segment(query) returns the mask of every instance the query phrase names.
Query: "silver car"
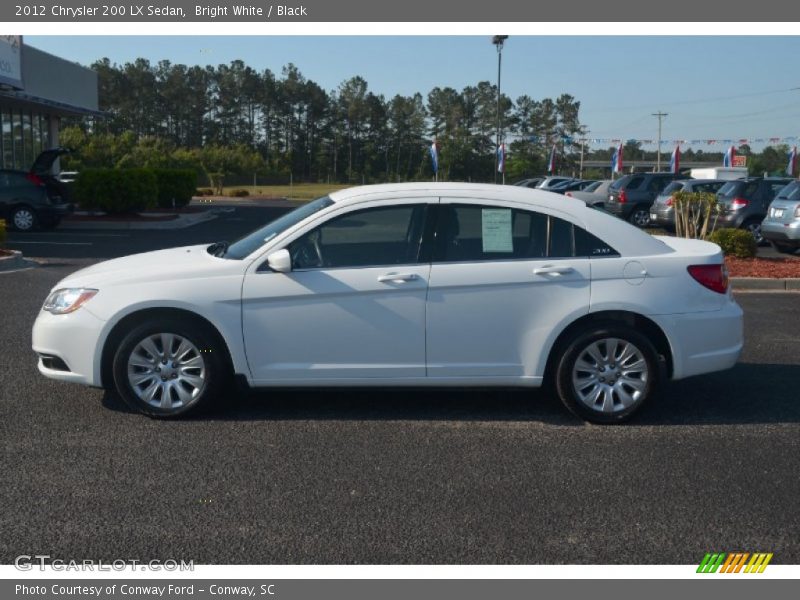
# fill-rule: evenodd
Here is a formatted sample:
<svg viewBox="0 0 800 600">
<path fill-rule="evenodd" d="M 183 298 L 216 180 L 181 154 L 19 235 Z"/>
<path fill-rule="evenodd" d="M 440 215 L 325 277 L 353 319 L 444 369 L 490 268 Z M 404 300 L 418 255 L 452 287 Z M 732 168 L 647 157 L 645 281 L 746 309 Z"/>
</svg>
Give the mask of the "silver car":
<svg viewBox="0 0 800 600">
<path fill-rule="evenodd" d="M 781 189 L 770 205 L 767 214 L 761 226 L 761 234 L 778 251 L 784 253 L 794 253 L 800 246 L 800 181 L 795 180 Z"/>
<path fill-rule="evenodd" d="M 592 184 L 583 190 L 579 191 L 569 191 L 564 195 L 584 201 L 589 205 L 601 207 L 603 206 L 608 196 L 608 189 L 613 182 L 610 180 L 602 180 Z"/>
<path fill-rule="evenodd" d="M 719 190 L 726 182 L 725 180 L 709 179 L 687 179 L 673 182 L 666 186 L 662 192 L 657 196 L 650 210 L 650 220 L 653 225 L 664 228 L 672 232 L 675 228 L 675 215 L 673 205 L 673 195 L 679 191 L 694 192 L 706 192 L 716 194 Z"/>
</svg>

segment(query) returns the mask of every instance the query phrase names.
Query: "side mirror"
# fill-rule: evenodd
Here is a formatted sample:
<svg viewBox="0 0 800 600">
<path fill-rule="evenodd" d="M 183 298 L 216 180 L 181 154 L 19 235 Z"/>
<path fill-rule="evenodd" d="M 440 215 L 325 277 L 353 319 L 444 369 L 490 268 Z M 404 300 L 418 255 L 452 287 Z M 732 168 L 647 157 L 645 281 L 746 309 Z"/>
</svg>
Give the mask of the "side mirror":
<svg viewBox="0 0 800 600">
<path fill-rule="evenodd" d="M 286 249 L 282 249 L 270 254 L 267 258 L 267 264 L 272 271 L 283 273 L 288 273 L 292 271 L 291 257 L 289 251 Z"/>
</svg>

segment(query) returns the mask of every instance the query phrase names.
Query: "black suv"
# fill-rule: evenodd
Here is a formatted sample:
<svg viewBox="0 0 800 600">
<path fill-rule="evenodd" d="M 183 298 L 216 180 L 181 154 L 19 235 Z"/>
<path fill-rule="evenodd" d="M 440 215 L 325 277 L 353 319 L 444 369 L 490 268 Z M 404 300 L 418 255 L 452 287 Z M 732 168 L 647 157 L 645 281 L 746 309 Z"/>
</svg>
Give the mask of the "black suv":
<svg viewBox="0 0 800 600">
<path fill-rule="evenodd" d="M 34 162 L 29 171 L 9 170 L 0 170 L 0 218 L 6 219 L 10 227 L 20 231 L 30 231 L 39 226 L 46 228 L 54 228 L 59 224 L 63 216 L 73 211 L 74 207 L 68 200 L 68 186 L 54 177 L 50 171 L 56 159 L 69 151 L 63 148 L 54 148 L 41 153 Z"/>
<path fill-rule="evenodd" d="M 604 207 L 607 211 L 640 227 L 646 227 L 650 222 L 650 208 L 658 195 L 669 183 L 679 179 L 688 179 L 684 174 L 662 173 L 636 173 L 623 176 L 612 184 L 609 188 L 608 200 Z"/>
<path fill-rule="evenodd" d="M 789 178 L 769 177 L 750 177 L 728 182 L 716 193 L 720 212 L 716 226 L 728 228 L 740 228 L 749 230 L 758 244 L 763 245 L 765 241 L 761 233 L 761 224 L 767 214 L 768 208 L 772 200 L 780 190 L 793 180 Z"/>
</svg>

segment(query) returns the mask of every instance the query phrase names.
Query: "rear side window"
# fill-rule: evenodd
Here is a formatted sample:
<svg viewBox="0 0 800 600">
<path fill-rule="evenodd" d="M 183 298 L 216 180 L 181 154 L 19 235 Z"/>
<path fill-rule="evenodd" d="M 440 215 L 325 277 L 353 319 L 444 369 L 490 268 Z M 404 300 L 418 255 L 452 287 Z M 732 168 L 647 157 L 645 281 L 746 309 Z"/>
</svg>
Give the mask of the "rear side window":
<svg viewBox="0 0 800 600">
<path fill-rule="evenodd" d="M 639 188 L 644 180 L 644 177 L 632 177 L 625 187 L 626 190 L 634 190 Z"/>
<path fill-rule="evenodd" d="M 433 260 L 437 262 L 476 262 L 480 261 L 551 258 L 615 256 L 619 254 L 599 239 L 569 222 L 559 218 L 535 212 L 507 208 L 469 205 L 440 205 L 436 241 Z"/>
</svg>

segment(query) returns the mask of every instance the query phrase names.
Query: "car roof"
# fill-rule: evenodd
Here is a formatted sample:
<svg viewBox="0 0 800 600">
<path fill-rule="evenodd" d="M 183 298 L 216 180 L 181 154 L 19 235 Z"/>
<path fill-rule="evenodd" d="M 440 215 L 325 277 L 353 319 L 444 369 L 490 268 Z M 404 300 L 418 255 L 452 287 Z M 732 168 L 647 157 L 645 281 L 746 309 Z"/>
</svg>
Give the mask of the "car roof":
<svg viewBox="0 0 800 600">
<path fill-rule="evenodd" d="M 645 232 L 610 214 L 588 206 L 584 201 L 543 190 L 510 185 L 444 182 L 383 184 L 353 187 L 333 192 L 328 196 L 338 205 L 345 205 L 396 198 L 451 197 L 515 202 L 565 215 L 584 225 L 591 232 L 600 236 L 624 255 L 664 254 L 672 251 L 668 246 Z"/>
</svg>

